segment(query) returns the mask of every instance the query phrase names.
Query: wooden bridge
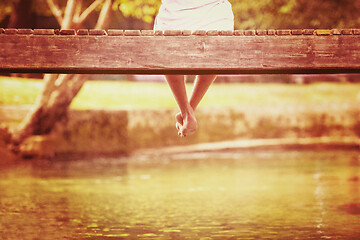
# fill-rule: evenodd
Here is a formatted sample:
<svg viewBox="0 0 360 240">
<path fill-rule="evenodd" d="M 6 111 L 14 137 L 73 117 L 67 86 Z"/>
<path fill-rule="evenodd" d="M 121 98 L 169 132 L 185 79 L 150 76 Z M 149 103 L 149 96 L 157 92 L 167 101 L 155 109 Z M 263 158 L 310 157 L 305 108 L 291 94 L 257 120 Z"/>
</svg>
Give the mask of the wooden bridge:
<svg viewBox="0 0 360 240">
<path fill-rule="evenodd" d="M 322 30 L 307 29 L 285 30 L 247 30 L 225 31 L 172 31 L 132 30 L 92 30 L 16 29 L 0 29 L 0 72 L 5 73 L 39 72 L 44 73 L 101 73 L 124 74 L 263 74 L 284 73 L 288 74 L 321 73 L 360 73 L 360 29 L 342 29 Z"/>
</svg>

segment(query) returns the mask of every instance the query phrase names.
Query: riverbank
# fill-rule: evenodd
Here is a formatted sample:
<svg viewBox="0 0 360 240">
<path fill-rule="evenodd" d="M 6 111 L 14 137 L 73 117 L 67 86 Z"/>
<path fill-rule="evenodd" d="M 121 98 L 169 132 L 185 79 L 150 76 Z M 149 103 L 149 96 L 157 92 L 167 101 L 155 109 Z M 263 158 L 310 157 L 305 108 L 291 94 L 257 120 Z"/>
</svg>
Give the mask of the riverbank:
<svg viewBox="0 0 360 240">
<path fill-rule="evenodd" d="M 229 147 L 236 141 L 252 141 L 274 139 L 281 144 L 282 139 L 314 139 L 334 139 L 330 141 L 339 143 L 348 139 L 357 139 L 360 135 L 360 84 L 334 83 L 324 83 L 305 85 L 273 84 L 214 84 L 204 99 L 197 113 L 200 127 L 198 133 L 184 139 L 178 137 L 173 116 L 177 111 L 176 103 L 165 83 L 141 83 L 88 81 L 72 104 L 68 120 L 65 124 L 59 126 L 48 136 L 34 136 L 26 140 L 21 147 L 22 154 L 26 157 L 37 155 L 48 157 L 74 155 L 99 155 L 128 154 L 141 149 L 157 149 L 167 147 L 221 142 L 228 141 Z M 0 79 L 1 89 L 6 89 L 1 96 L 0 121 L 14 129 L 22 120 L 40 92 L 42 82 L 38 80 Z"/>
</svg>

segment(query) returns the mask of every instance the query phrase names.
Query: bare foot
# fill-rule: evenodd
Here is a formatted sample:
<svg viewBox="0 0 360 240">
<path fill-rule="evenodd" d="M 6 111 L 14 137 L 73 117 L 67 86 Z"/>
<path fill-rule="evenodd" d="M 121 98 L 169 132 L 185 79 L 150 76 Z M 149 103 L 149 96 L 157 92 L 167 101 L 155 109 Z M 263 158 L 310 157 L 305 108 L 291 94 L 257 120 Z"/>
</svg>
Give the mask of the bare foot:
<svg viewBox="0 0 360 240">
<path fill-rule="evenodd" d="M 176 117 L 177 124 L 176 122 L 176 126 L 178 130 L 178 135 L 182 137 L 185 137 L 190 134 L 195 132 L 196 131 L 198 127 L 196 117 L 195 119 L 195 114 L 190 105 L 187 112 L 187 113 L 185 117 L 180 113 L 176 114 L 175 119 Z"/>
<path fill-rule="evenodd" d="M 175 115 L 176 123 L 176 127 L 179 132 L 181 128 L 182 128 L 183 124 L 183 118 L 181 112 L 180 112 Z"/>
</svg>

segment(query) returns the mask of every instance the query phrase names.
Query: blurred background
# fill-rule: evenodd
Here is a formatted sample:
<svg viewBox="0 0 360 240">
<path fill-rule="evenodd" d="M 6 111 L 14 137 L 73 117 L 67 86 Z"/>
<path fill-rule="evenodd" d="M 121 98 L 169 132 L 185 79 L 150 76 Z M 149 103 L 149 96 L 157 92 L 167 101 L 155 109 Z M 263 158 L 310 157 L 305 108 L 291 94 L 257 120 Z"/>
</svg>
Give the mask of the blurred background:
<svg viewBox="0 0 360 240">
<path fill-rule="evenodd" d="M 286 75 L 224 75 L 218 77 L 201 103 L 197 112 L 199 132 L 186 138 L 178 138 L 174 116 L 179 111 L 170 91 L 161 75 L 72 75 L 6 74 L 0 77 L 0 239 L 360 239 L 360 165 L 359 148 L 360 126 L 360 74 Z M 0 4 L 0 28 L 109 29 L 152 29 L 154 19 L 161 4 L 160 0 L 2 0 Z M 236 29 L 360 29 L 360 0 L 317 0 L 230 0 L 234 12 Z M 195 76 L 186 76 L 188 91 L 191 87 Z M 64 103 L 60 108 L 55 102 Z"/>
</svg>

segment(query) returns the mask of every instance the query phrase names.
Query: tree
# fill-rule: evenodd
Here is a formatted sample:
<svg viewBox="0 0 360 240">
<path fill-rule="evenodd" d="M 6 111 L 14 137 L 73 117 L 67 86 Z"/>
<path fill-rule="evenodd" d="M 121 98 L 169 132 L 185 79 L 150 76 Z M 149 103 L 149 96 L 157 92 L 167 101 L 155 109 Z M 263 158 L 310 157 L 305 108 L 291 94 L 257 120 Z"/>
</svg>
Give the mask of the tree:
<svg viewBox="0 0 360 240">
<path fill-rule="evenodd" d="M 19 129 L 14 135 L 14 139 L 17 144 L 22 142 L 27 137 L 33 135 L 41 135 L 50 133 L 56 124 L 67 117 L 67 111 L 73 99 L 77 94 L 85 82 L 86 75 L 52 74 L 46 74 L 44 77 L 44 87 L 42 92 L 32 109 L 20 125 Z M 110 14 L 112 9 L 117 9 L 125 15 L 143 19 L 145 21 L 149 21 L 154 18 L 156 11 L 156 6 L 160 6 L 160 0 L 152 0 L 147 3 L 140 1 L 129 1 L 117 0 L 114 4 L 114 0 L 94 0 L 86 9 L 82 11 L 83 0 L 67 0 L 66 4 L 63 10 L 54 0 L 46 0 L 50 10 L 58 22 L 62 29 L 80 28 L 92 13 L 98 8 L 102 6 L 95 29 L 103 29 L 107 27 Z"/>
<path fill-rule="evenodd" d="M 61 75 L 51 74 L 46 74 L 44 77 L 44 87 L 42 92 L 32 109 L 21 124 L 14 137 L 15 141 L 18 143 L 22 142 L 27 137 L 33 135 L 41 135 L 50 133 L 56 123 L 66 118 L 68 109 L 70 104 L 83 85 L 85 81 L 86 76 L 82 75 L 60 74 Z M 102 4 L 102 6 L 95 28 L 98 29 L 102 29 L 106 27 L 112 8 L 113 0 L 96 0 L 82 12 L 82 0 L 68 0 L 65 9 L 62 11 L 58 5 L 52 0 L 47 0 L 49 7 L 59 23 L 62 29 L 66 29 L 79 28 L 90 15 L 92 13 Z"/>
</svg>

